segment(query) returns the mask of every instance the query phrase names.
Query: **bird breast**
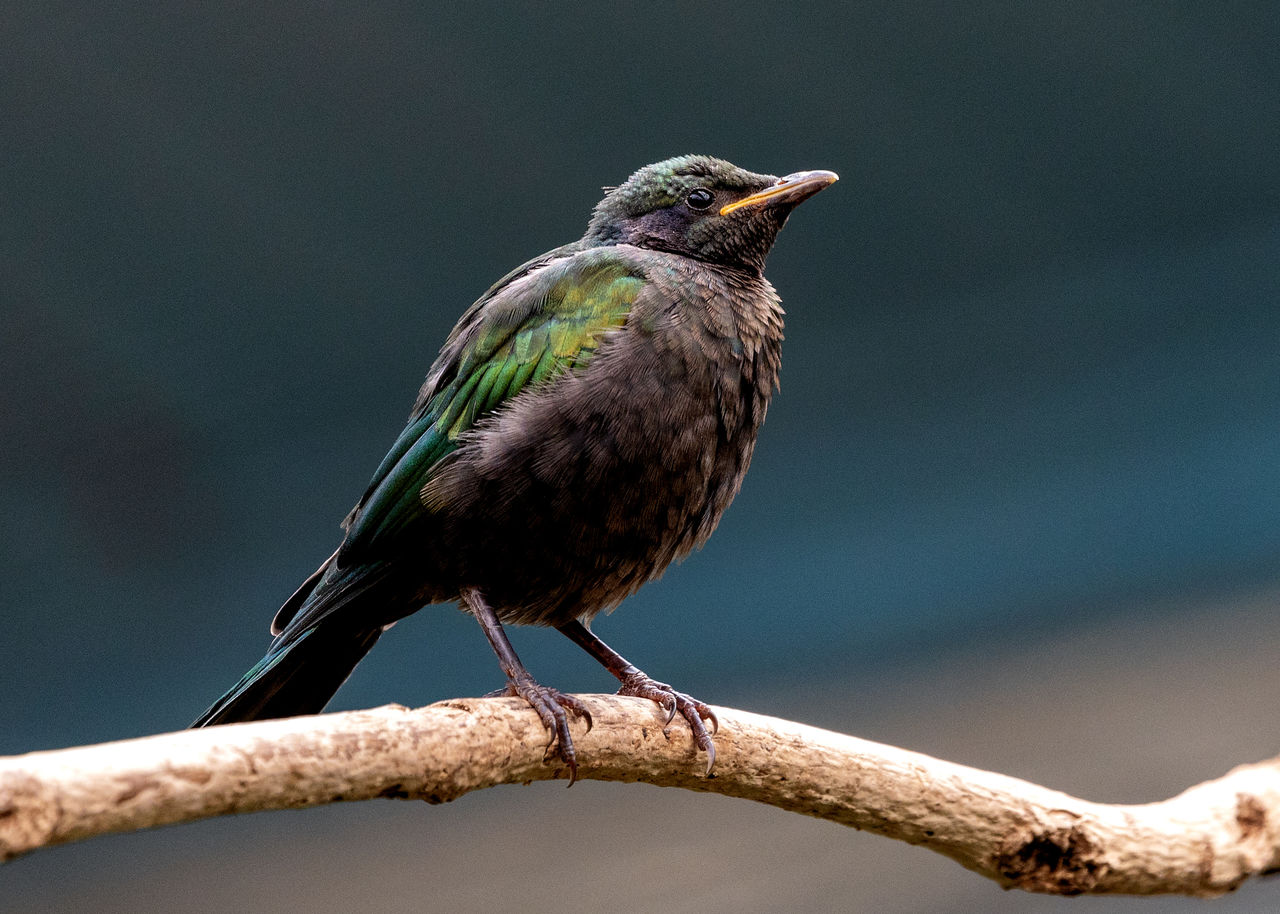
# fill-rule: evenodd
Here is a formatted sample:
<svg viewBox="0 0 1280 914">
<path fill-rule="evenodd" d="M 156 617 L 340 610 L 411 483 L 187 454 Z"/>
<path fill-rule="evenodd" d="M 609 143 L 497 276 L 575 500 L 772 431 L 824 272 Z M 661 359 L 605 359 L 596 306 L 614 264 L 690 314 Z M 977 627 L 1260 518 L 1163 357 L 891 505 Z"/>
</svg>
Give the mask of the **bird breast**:
<svg viewBox="0 0 1280 914">
<path fill-rule="evenodd" d="M 779 372 L 782 313 L 772 288 L 761 278 L 726 276 L 677 264 L 657 277 L 639 298 L 625 326 L 610 332 L 584 371 L 565 373 L 546 386 L 522 394 L 469 432 L 438 478 L 446 506 L 441 531 L 456 549 L 442 543 L 443 577 L 458 585 L 480 587 L 504 621 L 555 625 L 609 609 L 705 541 L 739 488 Z"/>
</svg>

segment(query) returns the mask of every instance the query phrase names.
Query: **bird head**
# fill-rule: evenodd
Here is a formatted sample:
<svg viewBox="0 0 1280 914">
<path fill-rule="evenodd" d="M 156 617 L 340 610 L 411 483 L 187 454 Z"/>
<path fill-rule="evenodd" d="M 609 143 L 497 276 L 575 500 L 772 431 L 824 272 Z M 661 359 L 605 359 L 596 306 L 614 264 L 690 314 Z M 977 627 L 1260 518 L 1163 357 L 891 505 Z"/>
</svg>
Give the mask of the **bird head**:
<svg viewBox="0 0 1280 914">
<path fill-rule="evenodd" d="M 611 189 L 596 207 L 585 240 L 595 244 L 626 244 L 685 255 L 713 263 L 760 271 L 781 227 L 794 207 L 838 179 L 832 171 L 799 172 L 781 178 L 749 172 L 721 159 L 694 155 L 673 158 L 638 169 L 623 185 Z"/>
</svg>

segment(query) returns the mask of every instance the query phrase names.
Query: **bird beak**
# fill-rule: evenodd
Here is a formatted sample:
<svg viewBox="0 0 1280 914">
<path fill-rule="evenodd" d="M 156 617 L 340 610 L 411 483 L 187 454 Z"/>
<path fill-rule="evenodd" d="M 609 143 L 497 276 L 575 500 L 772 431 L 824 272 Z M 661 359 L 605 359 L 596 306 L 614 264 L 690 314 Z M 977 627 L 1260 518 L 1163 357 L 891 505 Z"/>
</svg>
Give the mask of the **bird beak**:
<svg viewBox="0 0 1280 914">
<path fill-rule="evenodd" d="M 779 179 L 776 184 L 738 200 L 725 205 L 718 213 L 723 216 L 742 208 L 783 204 L 794 206 L 838 180 L 838 176 L 834 172 L 822 170 L 793 173 Z"/>
</svg>

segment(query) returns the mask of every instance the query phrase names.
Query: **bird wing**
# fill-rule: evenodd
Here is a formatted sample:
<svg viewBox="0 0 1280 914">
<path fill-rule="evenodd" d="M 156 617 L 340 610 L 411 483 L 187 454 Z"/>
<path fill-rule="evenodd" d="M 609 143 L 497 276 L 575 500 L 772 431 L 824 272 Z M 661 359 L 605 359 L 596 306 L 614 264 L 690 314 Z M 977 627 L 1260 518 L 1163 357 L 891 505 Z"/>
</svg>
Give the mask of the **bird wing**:
<svg viewBox="0 0 1280 914">
<path fill-rule="evenodd" d="M 368 551 L 427 510 L 418 496 L 440 460 L 458 447 L 460 436 L 481 419 L 521 393 L 537 388 L 564 371 L 581 370 L 593 355 L 606 332 L 623 325 L 644 282 L 635 267 L 615 254 L 589 249 L 525 272 L 515 271 L 511 280 L 497 285 L 462 316 L 433 365 L 410 420 L 376 472 L 364 497 L 347 519 L 347 536 L 339 553 L 338 562 Z"/>
</svg>

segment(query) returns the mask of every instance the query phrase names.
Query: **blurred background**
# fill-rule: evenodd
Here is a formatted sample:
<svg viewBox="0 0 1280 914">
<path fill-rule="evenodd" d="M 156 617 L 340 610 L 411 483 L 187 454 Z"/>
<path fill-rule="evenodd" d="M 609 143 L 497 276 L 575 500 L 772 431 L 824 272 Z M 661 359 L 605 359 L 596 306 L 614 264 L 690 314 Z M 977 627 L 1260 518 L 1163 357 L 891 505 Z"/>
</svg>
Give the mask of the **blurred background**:
<svg viewBox="0 0 1280 914">
<path fill-rule="evenodd" d="M 708 546 L 595 627 L 647 671 L 711 702 L 775 714 L 1035 780 L 1097 801 L 1146 802 L 1276 753 L 1280 571 L 1280 27 L 1273 4 L 913 3 L 543 5 L 11 3 L 0 12 L 0 646 L 0 754 L 134 737 L 183 727 L 264 652 L 273 611 L 339 541 L 338 525 L 399 430 L 436 349 L 463 308 L 511 266 L 581 234 L 600 189 L 667 155 L 703 151 L 767 173 L 833 168 L 843 181 L 796 212 L 768 269 L 789 311 L 783 380 L 742 493 Z M 447 805 L 372 803 L 226 819 L 47 850 L 0 869 L 5 911 L 477 910 L 555 906 L 594 910 L 1181 911 L 1198 903 L 1010 895 L 930 852 L 747 803 L 654 788 L 590 783 L 497 789 Z M 335 700 L 334 709 L 482 694 L 502 681 L 478 626 L 447 605 L 418 613 L 383 640 Z M 512 639 L 535 676 L 570 691 L 611 691 L 608 675 L 555 632 L 518 629 Z M 1251 882 L 1216 911 L 1276 911 L 1280 881 Z"/>
</svg>

